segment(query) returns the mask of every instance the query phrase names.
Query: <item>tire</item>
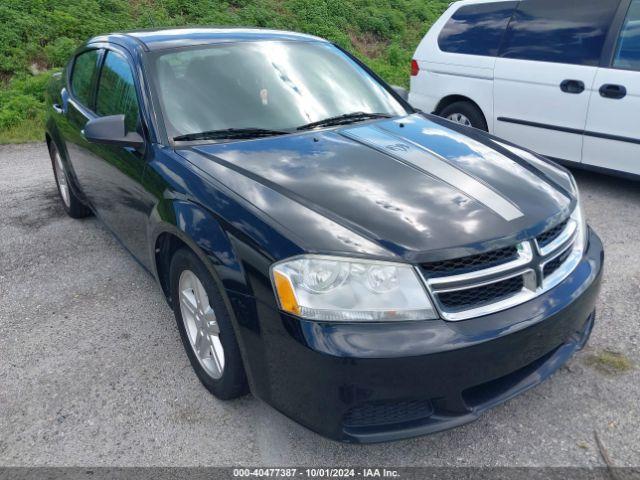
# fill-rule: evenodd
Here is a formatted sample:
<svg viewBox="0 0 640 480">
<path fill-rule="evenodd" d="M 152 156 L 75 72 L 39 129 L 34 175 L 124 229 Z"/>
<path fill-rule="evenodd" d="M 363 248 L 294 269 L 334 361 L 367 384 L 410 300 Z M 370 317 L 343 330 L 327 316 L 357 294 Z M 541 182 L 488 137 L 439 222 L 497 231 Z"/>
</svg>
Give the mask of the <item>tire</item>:
<svg viewBox="0 0 640 480">
<path fill-rule="evenodd" d="M 458 123 L 488 132 L 487 124 L 483 114 L 480 109 L 470 102 L 466 101 L 460 101 L 452 103 L 443 109 L 438 115 L 456 123 Z"/>
<path fill-rule="evenodd" d="M 57 188 L 64 208 L 67 214 L 73 218 L 83 218 L 89 216 L 92 212 L 87 206 L 83 204 L 74 192 L 73 188 L 71 188 L 71 182 L 66 170 L 66 168 L 57 148 L 52 141 L 49 147 L 50 156 Z"/>
<path fill-rule="evenodd" d="M 247 380 L 239 348 L 229 314 L 220 291 L 202 261 L 190 249 L 182 248 L 177 251 L 172 258 L 170 266 L 170 286 L 174 313 L 182 341 L 191 365 L 203 385 L 217 398 L 227 400 L 239 397 L 248 392 Z"/>
</svg>

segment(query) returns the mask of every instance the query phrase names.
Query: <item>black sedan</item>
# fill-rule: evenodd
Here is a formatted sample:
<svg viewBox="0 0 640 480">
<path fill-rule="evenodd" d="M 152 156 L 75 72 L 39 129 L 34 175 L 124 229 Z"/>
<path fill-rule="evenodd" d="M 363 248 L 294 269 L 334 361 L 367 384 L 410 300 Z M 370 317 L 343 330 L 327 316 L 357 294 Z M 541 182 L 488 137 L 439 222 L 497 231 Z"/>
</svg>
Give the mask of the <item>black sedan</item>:
<svg viewBox="0 0 640 480">
<path fill-rule="evenodd" d="M 307 35 L 266 30 L 201 28 L 117 33 L 93 38 L 76 52 L 63 73 L 52 79 L 48 89 L 46 139 L 62 202 L 69 215 L 77 218 L 95 214 L 157 281 L 174 313 L 186 352 L 199 379 L 217 398 L 232 399 L 250 391 L 296 421 L 330 438 L 353 442 L 375 442 L 424 434 L 460 425 L 547 378 L 587 341 L 592 327 L 603 262 L 602 242 L 585 223 L 574 178 L 565 169 L 498 138 L 413 110 L 397 87 L 390 87 L 354 57 L 327 41 Z"/>
</svg>

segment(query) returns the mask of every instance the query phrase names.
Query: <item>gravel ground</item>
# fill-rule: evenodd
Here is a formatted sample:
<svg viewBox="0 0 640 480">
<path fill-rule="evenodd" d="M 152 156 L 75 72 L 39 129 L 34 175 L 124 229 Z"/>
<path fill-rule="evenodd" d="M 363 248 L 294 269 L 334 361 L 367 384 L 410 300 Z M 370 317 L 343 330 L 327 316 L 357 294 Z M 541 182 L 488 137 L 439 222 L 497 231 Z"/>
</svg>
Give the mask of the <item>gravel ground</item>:
<svg viewBox="0 0 640 480">
<path fill-rule="evenodd" d="M 142 465 L 229 465 L 550 466 L 601 466 L 603 461 L 593 436 L 596 430 L 615 466 L 640 466 L 640 360 L 639 345 L 640 263 L 640 183 L 576 171 L 589 221 L 605 241 L 607 262 L 598 320 L 588 347 L 546 383 L 485 414 L 476 422 L 448 432 L 395 443 L 364 446 L 334 443 L 304 429 L 250 396 L 231 402 L 219 402 L 201 387 L 188 362 L 171 313 L 154 282 L 94 218 L 78 221 L 67 217 L 61 207 L 44 144 L 0 146 L 0 424 L 0 465 L 115 466 Z M 619 363 L 631 362 L 631 370 L 602 372 L 598 362 L 609 349 L 621 354 Z"/>
</svg>

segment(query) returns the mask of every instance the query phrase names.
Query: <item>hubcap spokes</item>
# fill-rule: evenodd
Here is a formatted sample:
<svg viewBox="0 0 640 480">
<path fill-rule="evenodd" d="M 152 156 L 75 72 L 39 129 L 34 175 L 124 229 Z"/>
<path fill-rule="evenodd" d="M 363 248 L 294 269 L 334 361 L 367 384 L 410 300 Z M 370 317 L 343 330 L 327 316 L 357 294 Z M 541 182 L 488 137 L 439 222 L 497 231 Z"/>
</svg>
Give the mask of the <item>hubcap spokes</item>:
<svg viewBox="0 0 640 480">
<path fill-rule="evenodd" d="M 70 207 L 70 193 L 65 170 L 60 156 L 57 151 L 55 154 L 54 162 L 56 173 L 56 177 L 60 194 L 64 203 L 68 207 Z"/>
<path fill-rule="evenodd" d="M 210 376 L 216 379 L 221 378 L 224 368 L 224 350 L 219 337 L 220 331 L 215 313 L 209 302 L 208 296 L 202 283 L 193 272 L 186 270 L 181 273 L 179 281 L 180 309 L 186 332 L 193 350 L 201 365 Z"/>
<path fill-rule="evenodd" d="M 450 120 L 456 123 L 458 123 L 467 126 L 472 126 L 471 121 L 464 115 L 460 113 L 454 113 L 446 117 Z"/>
</svg>

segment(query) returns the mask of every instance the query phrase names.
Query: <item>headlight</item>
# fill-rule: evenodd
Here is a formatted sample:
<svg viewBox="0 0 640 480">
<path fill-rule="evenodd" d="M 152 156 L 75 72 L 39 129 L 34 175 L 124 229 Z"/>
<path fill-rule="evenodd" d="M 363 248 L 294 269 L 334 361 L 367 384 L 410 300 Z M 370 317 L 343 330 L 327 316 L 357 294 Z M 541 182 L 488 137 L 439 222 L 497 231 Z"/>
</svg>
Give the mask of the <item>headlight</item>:
<svg viewBox="0 0 640 480">
<path fill-rule="evenodd" d="M 574 178 L 571 175 L 571 182 L 574 195 L 576 196 L 577 202 L 571 217 L 576 223 L 578 227 L 576 242 L 576 246 L 582 250 L 586 250 L 588 238 L 586 218 L 581 203 L 579 190 Z"/>
<path fill-rule="evenodd" d="M 307 319 L 323 321 L 395 321 L 420 320 L 438 318 L 421 281 L 412 267 L 404 264 L 351 259 L 336 257 L 307 255 L 275 264 L 272 268 L 272 280 L 280 308 L 287 312 Z"/>
</svg>

